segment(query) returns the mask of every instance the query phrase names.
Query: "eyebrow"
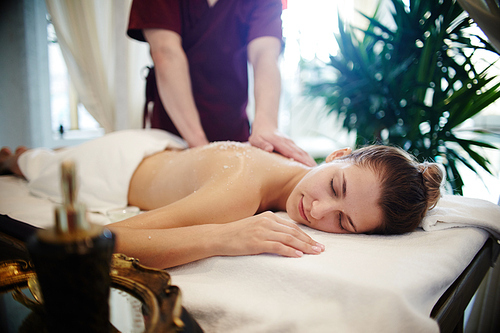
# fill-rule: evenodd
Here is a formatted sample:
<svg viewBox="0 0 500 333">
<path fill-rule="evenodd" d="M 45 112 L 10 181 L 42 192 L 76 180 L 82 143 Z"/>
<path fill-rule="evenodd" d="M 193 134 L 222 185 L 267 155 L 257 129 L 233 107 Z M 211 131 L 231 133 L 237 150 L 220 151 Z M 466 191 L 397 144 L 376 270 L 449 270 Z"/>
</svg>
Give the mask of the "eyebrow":
<svg viewBox="0 0 500 333">
<path fill-rule="evenodd" d="M 347 190 L 347 184 L 344 173 L 343 175 L 342 173 L 342 190 L 343 198 L 345 199 L 346 194 Z M 357 230 L 350 216 L 346 215 L 347 219 L 349 223 L 355 231 L 357 234 Z"/>
</svg>

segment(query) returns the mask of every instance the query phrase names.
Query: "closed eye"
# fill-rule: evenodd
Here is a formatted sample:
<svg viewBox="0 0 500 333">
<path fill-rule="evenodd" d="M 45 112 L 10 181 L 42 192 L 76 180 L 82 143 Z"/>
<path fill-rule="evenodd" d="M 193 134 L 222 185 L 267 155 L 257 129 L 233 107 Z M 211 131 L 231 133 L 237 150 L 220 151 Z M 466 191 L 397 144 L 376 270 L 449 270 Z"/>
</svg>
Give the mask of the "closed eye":
<svg viewBox="0 0 500 333">
<path fill-rule="evenodd" d="M 337 196 L 337 194 L 334 187 L 334 179 L 332 179 L 331 184 L 331 188 L 332 190 L 334 195 Z"/>
</svg>

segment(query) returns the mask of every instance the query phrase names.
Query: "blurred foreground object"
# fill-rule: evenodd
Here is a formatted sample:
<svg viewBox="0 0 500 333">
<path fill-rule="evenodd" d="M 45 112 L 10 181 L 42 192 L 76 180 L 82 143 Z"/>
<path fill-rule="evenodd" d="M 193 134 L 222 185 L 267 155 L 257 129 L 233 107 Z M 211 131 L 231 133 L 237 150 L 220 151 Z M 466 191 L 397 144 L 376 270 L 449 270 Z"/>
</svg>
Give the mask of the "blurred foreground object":
<svg viewBox="0 0 500 333">
<path fill-rule="evenodd" d="M 62 180 L 62 191 L 64 202 L 62 206 L 56 208 L 55 217 L 55 227 L 48 229 L 39 230 L 27 244 L 35 269 L 40 287 L 49 332 L 110 332 L 111 328 L 109 317 L 110 267 L 115 240 L 114 236 L 108 229 L 89 223 L 86 218 L 86 209 L 84 205 L 77 202 L 77 195 L 76 172 L 74 163 L 70 161 L 64 161 L 61 166 Z"/>
</svg>

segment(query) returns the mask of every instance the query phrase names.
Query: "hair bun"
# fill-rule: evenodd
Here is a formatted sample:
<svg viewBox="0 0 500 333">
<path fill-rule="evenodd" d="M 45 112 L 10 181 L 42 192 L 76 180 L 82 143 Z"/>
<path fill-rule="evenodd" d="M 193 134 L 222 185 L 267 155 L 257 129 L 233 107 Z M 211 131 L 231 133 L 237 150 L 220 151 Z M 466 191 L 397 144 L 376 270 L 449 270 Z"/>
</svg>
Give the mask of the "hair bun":
<svg viewBox="0 0 500 333">
<path fill-rule="evenodd" d="M 436 205 L 438 201 L 441 196 L 441 185 L 442 187 L 444 173 L 442 169 L 439 164 L 435 163 L 424 162 L 417 165 L 418 170 L 422 174 L 423 182 L 426 193 L 427 205 L 427 209 L 432 209 Z"/>
</svg>

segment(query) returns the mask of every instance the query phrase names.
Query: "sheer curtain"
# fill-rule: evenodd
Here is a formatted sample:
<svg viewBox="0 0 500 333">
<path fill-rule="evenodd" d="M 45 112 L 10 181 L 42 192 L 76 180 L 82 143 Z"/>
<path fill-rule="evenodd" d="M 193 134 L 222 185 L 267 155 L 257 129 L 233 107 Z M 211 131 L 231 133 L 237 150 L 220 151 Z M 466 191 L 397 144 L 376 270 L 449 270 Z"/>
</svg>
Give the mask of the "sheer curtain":
<svg viewBox="0 0 500 333">
<path fill-rule="evenodd" d="M 113 0 L 109 1 L 91 0 L 46 0 L 47 8 L 52 20 L 69 74 L 81 101 L 88 111 L 100 124 L 106 132 L 110 132 L 121 129 L 141 127 L 142 111 L 144 100 L 144 80 L 141 76 L 141 69 L 150 62 L 147 44 L 134 41 L 126 36 L 126 30 L 131 0 Z"/>
</svg>

